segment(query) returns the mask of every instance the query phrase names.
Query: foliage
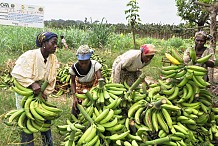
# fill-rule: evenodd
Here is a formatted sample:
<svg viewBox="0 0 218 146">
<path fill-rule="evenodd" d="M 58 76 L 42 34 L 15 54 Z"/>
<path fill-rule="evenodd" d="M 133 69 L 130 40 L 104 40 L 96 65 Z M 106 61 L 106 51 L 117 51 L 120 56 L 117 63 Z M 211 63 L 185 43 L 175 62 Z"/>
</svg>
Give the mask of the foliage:
<svg viewBox="0 0 218 146">
<path fill-rule="evenodd" d="M 201 10 L 203 9 L 198 5 L 194 4 L 194 1 L 196 0 L 176 0 L 177 12 L 179 13 L 177 13 L 183 20 L 187 20 L 190 24 L 194 24 L 193 23 L 198 25 L 198 27 L 203 26 L 204 26 L 204 24 L 208 22 L 209 17 L 209 13 L 205 10 Z"/>
<path fill-rule="evenodd" d="M 127 15 L 126 18 L 127 21 L 128 19 L 128 25 L 132 26 L 131 27 L 131 30 L 133 35 L 134 47 L 136 50 L 135 34 L 135 30 L 137 26 L 141 23 L 141 21 L 140 17 L 138 13 L 139 8 L 138 3 L 136 0 L 131 0 L 127 3 L 127 7 L 131 7 L 129 9 L 125 10 L 125 14 Z"/>
<path fill-rule="evenodd" d="M 146 76 L 149 76 L 155 79 L 158 79 L 160 75 L 160 71 L 159 69 L 162 65 L 161 59 L 162 59 L 164 52 L 170 48 L 174 45 L 185 44 L 181 38 L 175 38 L 169 41 L 163 39 L 145 38 L 141 38 L 137 37 L 137 50 L 139 46 L 145 43 L 150 43 L 156 45 L 157 53 L 152 60 L 150 64 L 143 69 L 143 72 L 145 72 Z M 131 34 L 123 35 L 125 34 L 118 34 L 112 33 L 109 37 L 107 43 L 103 49 L 94 48 L 96 54 L 100 56 L 106 60 L 105 62 L 110 68 L 113 62 L 116 57 L 126 51 L 126 50 L 133 49 Z M 60 145 L 64 138 L 64 137 L 59 134 L 56 126 L 65 124 L 67 119 L 70 115 L 70 111 L 72 102 L 70 98 L 64 96 L 61 98 L 49 98 L 50 102 L 56 105 L 63 110 L 63 113 L 59 119 L 55 120 L 54 124 L 52 127 L 52 133 L 54 145 Z M 14 59 L 18 57 L 23 51 L 28 49 L 34 46 L 35 40 L 35 35 L 40 31 L 32 28 L 26 28 L 25 32 L 30 32 L 28 33 L 20 33 L 19 36 L 20 38 L 26 37 L 30 43 L 26 44 L 26 48 L 22 49 L 19 44 L 23 42 L 17 42 L 18 46 L 14 45 L 16 50 L 13 51 L 9 54 L 7 49 L 0 48 L 1 49 L 1 53 L 0 57 L 2 62 L 4 62 L 8 59 Z M 88 43 L 89 39 L 85 39 L 88 33 L 87 31 L 76 29 L 72 27 L 72 28 L 66 30 L 64 29 L 58 29 L 54 28 L 50 29 L 47 28 L 45 29 L 53 31 L 59 35 L 64 34 L 67 40 L 70 44 L 74 41 L 74 45 L 78 46 L 83 43 Z M 0 132 L 1 137 L 0 140 L 1 145 L 14 145 L 20 142 L 20 132 L 17 126 L 9 127 L 2 123 L 0 118 L 0 129 L 2 129 Z M 2 117 L 8 111 L 15 108 L 15 97 L 13 92 L 9 90 L 0 90 L 0 106 L 2 107 L 0 110 L 0 116 Z M 60 64 L 65 64 L 70 63 L 76 61 L 75 49 L 59 49 L 56 53 Z M 36 140 L 35 145 L 41 145 L 41 135 L 38 133 L 33 135 Z M 13 45 L 13 41 L 12 36 L 9 37 L 3 34 L 1 39 L 8 38 L 8 48 L 12 47 L 9 45 Z M 4 29 L 8 29 L 8 31 L 21 31 L 18 29 L 24 29 L 19 27 L 15 28 L 15 27 L 4 26 Z M 6 69 L 5 64 L 2 63 L 1 66 L 5 65 L 0 69 Z M 177 43 L 171 43 L 175 39 Z M 78 38 L 75 36 L 78 35 Z M 10 32 L 7 33 L 10 34 Z"/>
<path fill-rule="evenodd" d="M 90 46 L 97 48 L 102 48 L 106 45 L 108 40 L 109 40 L 109 37 L 112 31 L 112 27 L 107 25 L 103 23 L 104 21 L 104 17 L 99 25 L 97 22 L 90 28 L 89 35 L 88 37 Z"/>
</svg>

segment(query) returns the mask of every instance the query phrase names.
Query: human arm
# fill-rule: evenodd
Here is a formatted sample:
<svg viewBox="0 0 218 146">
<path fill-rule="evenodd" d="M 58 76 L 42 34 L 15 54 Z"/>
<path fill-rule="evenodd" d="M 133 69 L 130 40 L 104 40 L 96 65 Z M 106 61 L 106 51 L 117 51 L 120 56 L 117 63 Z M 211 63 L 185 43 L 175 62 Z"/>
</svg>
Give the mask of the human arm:
<svg viewBox="0 0 218 146">
<path fill-rule="evenodd" d="M 97 70 L 96 73 L 97 79 L 103 78 L 102 77 L 101 70 Z"/>
<path fill-rule="evenodd" d="M 75 80 L 76 76 L 75 75 L 71 75 L 72 84 L 71 85 L 72 94 L 73 100 L 73 106 L 75 110 L 78 102 L 78 100 L 75 94 L 76 94 L 76 81 Z"/>
</svg>

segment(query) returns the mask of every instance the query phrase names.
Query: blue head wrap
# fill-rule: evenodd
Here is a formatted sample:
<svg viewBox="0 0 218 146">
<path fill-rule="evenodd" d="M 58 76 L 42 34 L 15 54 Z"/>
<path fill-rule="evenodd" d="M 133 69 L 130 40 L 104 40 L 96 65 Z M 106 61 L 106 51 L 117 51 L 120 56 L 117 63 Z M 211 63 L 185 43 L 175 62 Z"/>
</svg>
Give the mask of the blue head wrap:
<svg viewBox="0 0 218 146">
<path fill-rule="evenodd" d="M 52 32 L 43 32 L 39 34 L 36 39 L 36 46 L 38 47 L 42 47 L 42 43 L 52 38 L 53 37 L 58 37 L 57 34 L 56 34 Z"/>
<path fill-rule="evenodd" d="M 88 45 L 81 45 L 78 49 L 76 55 L 77 55 L 77 59 L 80 60 L 89 60 L 91 57 L 94 51 L 91 49 L 90 49 Z"/>
</svg>

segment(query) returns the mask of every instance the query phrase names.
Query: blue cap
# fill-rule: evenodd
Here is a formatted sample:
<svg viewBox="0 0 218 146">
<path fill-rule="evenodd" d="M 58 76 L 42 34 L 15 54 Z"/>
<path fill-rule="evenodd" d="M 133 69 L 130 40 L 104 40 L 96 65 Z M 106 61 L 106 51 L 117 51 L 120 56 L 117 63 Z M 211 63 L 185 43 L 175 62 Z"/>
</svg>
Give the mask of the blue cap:
<svg viewBox="0 0 218 146">
<path fill-rule="evenodd" d="M 92 53 L 87 53 L 89 54 L 77 54 L 78 61 L 79 60 L 89 60 L 91 57 Z"/>
</svg>

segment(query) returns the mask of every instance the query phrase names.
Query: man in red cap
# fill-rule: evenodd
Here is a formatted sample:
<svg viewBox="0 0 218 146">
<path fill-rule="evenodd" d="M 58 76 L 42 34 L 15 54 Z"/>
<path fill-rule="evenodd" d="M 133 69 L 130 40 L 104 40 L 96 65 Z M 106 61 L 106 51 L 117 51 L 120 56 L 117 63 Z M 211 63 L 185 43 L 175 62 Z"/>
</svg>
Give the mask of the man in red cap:
<svg viewBox="0 0 218 146">
<path fill-rule="evenodd" d="M 156 53 L 155 46 L 151 44 L 145 44 L 140 47 L 140 50 L 130 50 L 121 55 L 116 58 L 112 66 L 112 82 L 115 83 L 122 83 L 125 81 L 130 86 L 137 80 L 141 73 L 140 69 L 147 65 L 151 62 L 151 60 L 155 54 Z"/>
</svg>

